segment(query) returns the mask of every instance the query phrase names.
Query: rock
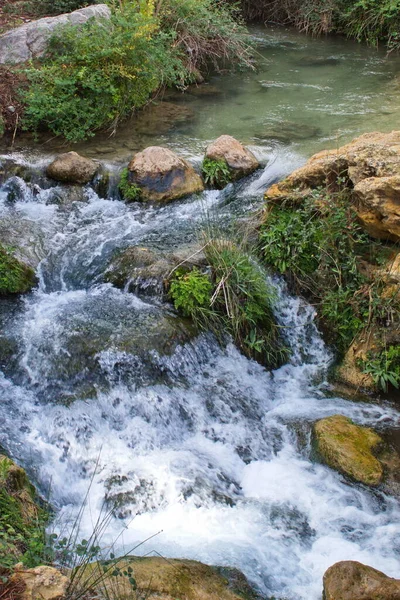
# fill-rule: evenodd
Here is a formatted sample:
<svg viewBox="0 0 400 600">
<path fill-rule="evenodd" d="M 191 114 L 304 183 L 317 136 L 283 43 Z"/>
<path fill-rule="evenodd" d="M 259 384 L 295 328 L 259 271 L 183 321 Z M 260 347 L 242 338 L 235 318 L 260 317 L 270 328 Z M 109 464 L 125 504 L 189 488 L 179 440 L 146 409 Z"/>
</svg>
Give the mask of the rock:
<svg viewBox="0 0 400 600">
<path fill-rule="evenodd" d="M 283 181 L 272 186 L 266 193 L 266 200 L 272 202 L 300 202 L 317 187 L 326 187 L 334 192 L 340 185 L 348 187 L 351 198 L 354 202 L 361 223 L 370 236 L 396 242 L 400 240 L 400 131 L 394 131 L 388 134 L 370 133 L 363 135 L 337 150 L 323 151 L 311 157 L 305 166 L 295 171 Z"/>
<path fill-rule="evenodd" d="M 148 201 L 168 201 L 203 191 L 204 187 L 200 177 L 189 163 L 167 148 L 152 146 L 136 154 L 128 166 L 128 182 L 141 188 L 141 199 Z"/>
<path fill-rule="evenodd" d="M 148 106 L 138 113 L 134 115 L 134 119 L 132 123 L 133 129 L 135 135 L 145 135 L 152 136 L 166 133 L 181 122 L 186 124 L 195 117 L 195 113 L 189 108 L 172 102 L 162 101 L 164 102 L 153 103 Z"/>
<path fill-rule="evenodd" d="M 376 238 L 398 241 L 400 236 L 400 175 L 394 175 L 389 177 L 373 177 L 365 179 L 356 184 L 354 188 L 354 193 L 357 203 L 357 209 L 358 215 L 364 227 L 370 235 Z"/>
<path fill-rule="evenodd" d="M 91 160 L 83 157 L 73 151 L 61 154 L 53 161 L 49 164 L 46 170 L 47 176 L 54 180 L 67 183 L 86 184 L 93 178 L 98 168 L 98 164 Z"/>
<path fill-rule="evenodd" d="M 17 258 L 11 251 L 0 244 L 0 295 L 17 294 L 28 292 L 36 285 L 37 281 L 34 269 Z"/>
<path fill-rule="evenodd" d="M 176 600 L 177 598 L 195 600 L 241 600 L 245 599 L 252 600 L 258 598 L 257 594 L 252 590 L 243 574 L 234 569 L 229 569 L 230 573 L 219 574 L 218 569 L 192 560 L 165 559 L 160 557 L 128 557 L 123 561 L 119 562 L 118 566 L 122 572 L 130 567 L 133 571 L 132 575 L 136 583 L 138 590 L 145 592 L 146 598 L 161 600 Z M 126 600 L 132 598 L 132 587 L 127 576 L 121 575 L 118 579 L 118 600 Z M 91 581 L 95 579 L 101 567 L 96 563 L 86 567 L 85 572 L 81 577 L 85 580 L 85 587 L 89 587 Z M 105 583 L 106 588 L 111 590 L 113 585 L 112 576 Z"/>
<path fill-rule="evenodd" d="M 47 566 L 41 566 L 30 569 L 25 569 L 22 564 L 16 565 L 15 571 L 10 581 L 17 585 L 23 583 L 23 590 L 18 597 L 22 600 L 62 600 L 66 597 L 69 579 L 59 571 L 53 567 Z"/>
<path fill-rule="evenodd" d="M 335 415 L 319 420 L 314 425 L 314 429 L 318 450 L 327 464 L 337 470 L 364 484 L 375 486 L 381 484 L 383 477 L 383 467 L 373 453 L 383 442 L 382 438 L 371 429 L 353 424 L 349 418 L 341 415 Z"/>
<path fill-rule="evenodd" d="M 205 158 L 212 160 L 224 160 L 227 164 L 230 170 L 231 178 L 235 180 L 245 176 L 253 172 L 260 166 L 254 154 L 233 137 L 228 135 L 222 135 L 206 148 Z"/>
<path fill-rule="evenodd" d="M 53 17 L 46 17 L 26 24 L 5 33 L 0 36 L 0 64 L 16 64 L 39 58 L 45 53 L 49 39 L 53 34 L 55 29 L 60 26 L 71 25 L 80 25 L 86 22 L 91 18 L 101 19 L 99 18 L 109 19 L 111 15 L 110 8 L 105 4 L 99 4 L 77 10 L 71 13 L 64 14 Z"/>
<path fill-rule="evenodd" d="M 264 128 L 261 133 L 257 132 L 255 137 L 265 140 L 273 139 L 283 143 L 288 143 L 315 138 L 321 135 L 321 129 L 315 126 L 302 123 L 287 121 L 283 121 L 270 124 Z"/>
<path fill-rule="evenodd" d="M 386 575 L 382 572 L 371 567 L 355 561 L 341 561 L 330 567 L 325 573 L 323 579 L 323 594 L 324 600 L 400 600 L 400 580 L 391 578 Z"/>
</svg>

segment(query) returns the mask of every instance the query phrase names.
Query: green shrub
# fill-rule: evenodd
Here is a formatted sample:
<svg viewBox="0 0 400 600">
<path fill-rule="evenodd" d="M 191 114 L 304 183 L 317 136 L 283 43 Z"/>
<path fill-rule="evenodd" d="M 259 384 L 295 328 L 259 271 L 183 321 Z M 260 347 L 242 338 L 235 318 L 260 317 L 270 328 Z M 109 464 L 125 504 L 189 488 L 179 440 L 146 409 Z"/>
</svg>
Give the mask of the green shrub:
<svg viewBox="0 0 400 600">
<path fill-rule="evenodd" d="M 202 164 L 202 171 L 205 183 L 208 185 L 221 189 L 227 185 L 231 180 L 231 174 L 228 166 L 225 160 L 213 160 L 205 158 Z"/>
<path fill-rule="evenodd" d="M 0 294 L 8 294 L 23 293 L 29 291 L 34 285 L 36 281 L 35 273 L 33 269 L 16 259 L 13 254 L 12 249 L 4 247 L 0 243 Z"/>
<path fill-rule="evenodd" d="M 346 352 L 356 334 L 368 323 L 378 325 L 386 320 L 399 298 L 382 298 L 383 281 L 371 284 L 362 268 L 363 260 L 379 260 L 379 244 L 370 240 L 359 224 L 347 190 L 333 194 L 320 190 L 311 195 L 300 206 L 292 207 L 287 205 L 273 206 L 268 212 L 260 234 L 262 252 L 265 262 L 274 270 L 286 276 L 297 292 L 302 293 L 315 305 L 331 342 L 335 344 L 340 353 Z"/>
<path fill-rule="evenodd" d="M 198 269 L 194 269 L 188 272 L 176 271 L 170 286 L 170 295 L 174 303 L 175 308 L 180 311 L 184 315 L 196 319 L 199 309 L 210 307 L 212 289 L 212 285 L 208 275 L 201 273 Z"/>
<path fill-rule="evenodd" d="M 392 345 L 377 354 L 373 352 L 370 353 L 366 361 L 361 365 L 364 373 L 368 374 L 372 377 L 377 388 L 387 393 L 390 385 L 399 390 L 400 384 L 400 346 L 392 346 Z"/>
<path fill-rule="evenodd" d="M 267 281 L 266 274 L 255 257 L 245 246 L 244 242 L 236 243 L 214 230 L 204 230 L 204 251 L 211 270 L 211 278 L 195 269 L 185 274 L 175 274 L 170 285 L 170 295 L 174 302 L 175 307 L 185 315 L 191 317 L 199 328 L 212 331 L 221 339 L 227 334 L 231 335 L 237 346 L 248 356 L 269 367 L 279 366 L 287 357 L 288 352 L 282 341 L 279 328 L 276 323 L 273 311 L 273 307 L 276 297 L 274 289 Z"/>
<path fill-rule="evenodd" d="M 118 188 L 124 200 L 129 202 L 133 202 L 139 200 L 141 195 L 141 191 L 140 187 L 135 184 L 130 183 L 129 178 L 129 173 L 128 168 L 124 168 L 121 173 Z"/>
<path fill-rule="evenodd" d="M 25 6 L 30 10 L 39 16 L 66 13 L 94 4 L 99 3 L 94 0 L 29 0 L 25 2 Z"/>
</svg>

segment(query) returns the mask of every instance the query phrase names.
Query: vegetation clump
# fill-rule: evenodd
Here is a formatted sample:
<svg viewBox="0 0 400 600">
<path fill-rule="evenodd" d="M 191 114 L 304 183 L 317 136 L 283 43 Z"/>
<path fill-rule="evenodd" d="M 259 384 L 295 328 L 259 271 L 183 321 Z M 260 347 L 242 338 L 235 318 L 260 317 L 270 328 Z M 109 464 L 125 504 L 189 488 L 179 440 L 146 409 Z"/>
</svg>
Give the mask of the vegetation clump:
<svg viewBox="0 0 400 600">
<path fill-rule="evenodd" d="M 36 284 L 36 278 L 34 270 L 30 267 L 21 262 L 15 257 L 11 248 L 5 247 L 0 244 L 0 295 L 23 293 L 29 291 Z"/>
<path fill-rule="evenodd" d="M 329 341 L 335 345 L 341 356 L 348 349 L 357 333 L 366 328 L 383 328 L 397 316 L 400 300 L 397 288 L 390 294 L 384 294 L 385 282 L 381 279 L 371 278 L 369 271 L 377 269 L 377 263 L 385 259 L 385 248 L 380 242 L 372 241 L 360 226 L 348 191 L 346 188 L 331 194 L 325 189 L 315 190 L 297 207 L 289 203 L 273 204 L 267 208 L 265 219 L 260 232 L 261 251 L 266 264 L 287 277 L 297 293 L 303 294 L 314 304 Z"/>
<path fill-rule="evenodd" d="M 202 164 L 202 172 L 206 185 L 220 189 L 224 188 L 231 180 L 231 175 L 230 170 L 225 160 L 214 160 L 207 158 L 205 158 Z"/>
<path fill-rule="evenodd" d="M 362 363 L 363 372 L 371 376 L 377 388 L 386 393 L 387 393 L 390 385 L 397 389 L 400 387 L 400 346 L 395 346 L 391 345 L 378 353 L 374 352 L 369 352 L 367 359 Z"/>
<path fill-rule="evenodd" d="M 129 202 L 133 202 L 139 200 L 141 195 L 141 190 L 139 186 L 130 182 L 129 179 L 129 172 L 128 168 L 124 168 L 121 173 L 118 188 L 124 200 Z"/>
<path fill-rule="evenodd" d="M 183 87 L 194 79 L 198 67 L 205 68 L 209 60 L 216 63 L 236 62 L 251 65 L 245 28 L 235 20 L 235 13 L 228 7 L 206 0 L 165 0 L 156 6 L 153 0 L 144 0 L 138 3 L 130 0 L 114 7 L 111 19 L 90 20 L 83 25 L 62 27 L 51 39 L 48 50 L 42 61 L 28 67 L 25 72 L 30 86 L 23 94 L 25 109 L 23 125 L 27 130 L 37 131 L 44 127 L 70 141 L 83 140 L 105 127 L 114 132 L 119 122 L 135 110 L 144 106 L 156 91 L 165 86 Z"/>
<path fill-rule="evenodd" d="M 287 357 L 287 349 L 284 344 L 273 311 L 276 295 L 274 289 L 267 279 L 266 274 L 254 256 L 244 244 L 230 240 L 216 232 L 206 232 L 205 236 L 204 251 L 210 271 L 202 274 L 197 268 L 187 273 L 176 271 L 170 281 L 169 292 L 176 308 L 185 315 L 191 317 L 197 326 L 206 330 L 211 330 L 219 337 L 226 334 L 231 335 L 237 346 L 248 356 L 269 367 L 278 367 Z"/>
</svg>

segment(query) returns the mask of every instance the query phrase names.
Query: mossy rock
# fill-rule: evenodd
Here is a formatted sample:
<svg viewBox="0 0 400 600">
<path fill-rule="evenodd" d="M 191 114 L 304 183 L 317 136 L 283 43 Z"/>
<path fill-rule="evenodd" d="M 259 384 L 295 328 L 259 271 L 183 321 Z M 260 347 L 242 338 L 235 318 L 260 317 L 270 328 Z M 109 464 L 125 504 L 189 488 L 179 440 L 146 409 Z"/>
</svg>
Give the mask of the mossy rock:
<svg viewBox="0 0 400 600">
<path fill-rule="evenodd" d="M 0 534 L 0 565 L 6 569 L 11 567 L 22 560 L 28 566 L 34 566 L 38 556 L 44 548 L 45 540 L 45 526 L 48 516 L 47 511 L 38 504 L 35 489 L 29 480 L 24 469 L 17 465 L 9 458 L 4 455 L 0 455 Z"/>
<path fill-rule="evenodd" d="M 0 245 L 0 295 L 17 294 L 26 292 L 32 289 L 36 284 L 36 277 L 35 272 L 32 268 L 16 258 L 11 250 Z"/>
<path fill-rule="evenodd" d="M 223 573 L 217 569 L 192 560 L 165 559 L 160 557 L 128 557 L 116 563 L 116 570 L 112 567 L 113 563 L 109 563 L 109 573 L 99 587 L 102 591 L 107 590 L 108 594 L 121 600 L 127 600 L 133 597 L 132 588 L 145 592 L 145 598 L 163 600 L 238 600 L 260 598 L 251 588 L 243 574 L 231 568 L 229 574 Z M 100 573 L 104 571 L 104 565 L 94 563 L 85 568 L 85 573 L 80 576 L 80 581 L 85 580 L 85 586 L 90 587 L 90 582 L 96 579 Z"/>
<path fill-rule="evenodd" d="M 319 420 L 314 425 L 314 429 L 318 450 L 326 463 L 331 467 L 366 485 L 376 486 L 382 483 L 384 473 L 382 463 L 373 455 L 383 444 L 382 438 L 376 433 L 372 429 L 355 425 L 349 418 L 341 415 L 335 415 Z"/>
</svg>

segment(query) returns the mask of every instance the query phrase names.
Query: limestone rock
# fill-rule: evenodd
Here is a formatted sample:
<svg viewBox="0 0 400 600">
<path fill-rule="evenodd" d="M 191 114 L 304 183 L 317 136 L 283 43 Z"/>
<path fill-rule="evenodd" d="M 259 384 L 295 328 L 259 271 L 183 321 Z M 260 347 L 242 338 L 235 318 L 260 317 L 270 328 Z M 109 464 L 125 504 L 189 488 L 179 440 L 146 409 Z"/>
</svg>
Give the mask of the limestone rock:
<svg viewBox="0 0 400 600">
<path fill-rule="evenodd" d="M 217 569 L 192 560 L 165 559 L 158 557 L 141 558 L 137 557 L 129 557 L 118 565 L 122 572 L 131 566 L 138 589 L 144 591 L 148 599 L 167 600 L 185 599 L 196 600 L 241 600 L 245 599 L 254 600 L 259 596 L 253 592 L 246 579 L 240 572 L 234 569 L 226 570 L 232 572 L 220 574 Z M 132 598 L 132 588 L 126 576 L 120 576 L 118 582 L 118 600 L 128 600 Z M 95 578 L 98 571 L 97 563 L 87 566 L 82 576 L 88 583 Z M 111 590 L 113 585 L 112 576 L 105 582 L 107 589 Z"/>
<path fill-rule="evenodd" d="M 53 161 L 49 164 L 46 170 L 47 176 L 54 180 L 67 183 L 86 184 L 93 178 L 99 166 L 93 161 L 83 157 L 73 151 L 70 152 L 61 154 Z"/>
<path fill-rule="evenodd" d="M 212 160 L 224 160 L 227 164 L 230 170 L 232 179 L 238 179 L 252 173 L 260 166 L 254 154 L 233 137 L 228 135 L 222 135 L 206 148 L 205 158 Z"/>
<path fill-rule="evenodd" d="M 141 199 L 149 201 L 168 201 L 203 191 L 204 187 L 200 177 L 189 163 L 167 148 L 155 146 L 151 146 L 136 154 L 130 163 L 128 167 L 129 174 L 128 179 L 130 183 L 138 186 L 141 190 Z"/>
<path fill-rule="evenodd" d="M 323 578 L 324 600 L 400 600 L 400 580 L 389 577 L 383 573 L 371 567 L 355 561 L 341 561 L 330 567 L 325 573 Z"/>
<path fill-rule="evenodd" d="M 22 583 L 24 588 L 19 597 L 23 600 L 63 600 L 66 594 L 69 580 L 56 569 L 49 566 L 41 566 L 30 569 L 24 569 L 23 565 L 17 565 L 14 573 L 12 577 L 12 582 L 16 584 Z"/>
<path fill-rule="evenodd" d="M 272 186 L 265 194 L 266 200 L 272 202 L 293 201 L 300 202 L 315 188 L 324 186 L 333 191 L 338 190 L 339 181 L 350 190 L 354 188 L 352 195 L 360 221 L 368 233 L 375 238 L 400 241 L 400 130 L 386 134 L 378 133 L 370 133 L 363 135 L 344 146 L 335 150 L 321 152 L 310 158 L 306 165 L 295 171 L 283 181 Z"/>
<path fill-rule="evenodd" d="M 315 423 L 314 428 L 318 449 L 327 464 L 343 473 L 364 484 L 375 486 L 381 484 L 383 477 L 383 467 L 373 453 L 383 442 L 379 435 L 375 433 L 372 429 L 355 425 L 347 417 L 340 415 L 334 415 L 320 420 Z"/>
<path fill-rule="evenodd" d="M 85 23 L 91 18 L 102 18 L 109 19 L 111 15 L 110 8 L 105 4 L 99 4 L 80 9 L 73 12 L 52 17 L 43 18 L 26 24 L 0 35 L 0 64 L 17 64 L 41 57 L 45 52 L 47 47 L 47 43 L 57 27 L 65 25 L 79 25 Z"/>
</svg>

